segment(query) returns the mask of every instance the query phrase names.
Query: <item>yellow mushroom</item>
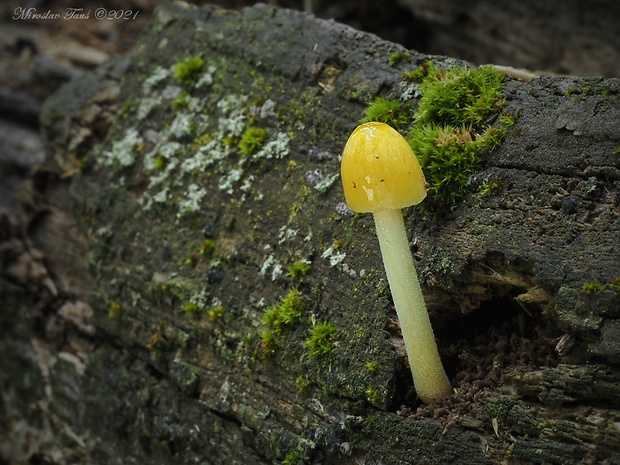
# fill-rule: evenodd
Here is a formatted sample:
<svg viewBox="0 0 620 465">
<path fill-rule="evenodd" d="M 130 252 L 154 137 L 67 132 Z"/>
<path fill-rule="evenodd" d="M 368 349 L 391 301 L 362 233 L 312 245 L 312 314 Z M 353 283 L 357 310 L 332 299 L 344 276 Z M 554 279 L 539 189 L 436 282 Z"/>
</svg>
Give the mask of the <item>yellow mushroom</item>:
<svg viewBox="0 0 620 465">
<path fill-rule="evenodd" d="M 407 141 L 395 130 L 385 123 L 371 122 L 358 126 L 349 137 L 343 152 L 341 166 L 341 176 L 347 205 L 355 212 L 369 212 L 373 213 L 383 261 L 407 352 L 417 395 L 424 403 L 432 403 L 451 394 L 453 390 L 441 362 L 427 310 L 425 305 L 408 243 L 401 209 L 421 202 L 426 196 L 426 182 L 420 166 Z"/>
</svg>

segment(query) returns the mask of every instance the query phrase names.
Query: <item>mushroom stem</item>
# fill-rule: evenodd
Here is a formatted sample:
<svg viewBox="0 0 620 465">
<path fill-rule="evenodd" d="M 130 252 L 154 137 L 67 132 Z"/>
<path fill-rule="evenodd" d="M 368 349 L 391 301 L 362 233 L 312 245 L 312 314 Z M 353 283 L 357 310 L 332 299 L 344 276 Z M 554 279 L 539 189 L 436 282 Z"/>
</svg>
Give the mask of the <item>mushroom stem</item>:
<svg viewBox="0 0 620 465">
<path fill-rule="evenodd" d="M 432 328 L 419 283 L 411 254 L 402 251 L 409 251 L 409 247 L 401 209 L 377 211 L 373 213 L 385 269 L 405 344 L 417 395 L 425 403 L 432 403 L 451 394 L 453 390 L 440 359 Z"/>
</svg>

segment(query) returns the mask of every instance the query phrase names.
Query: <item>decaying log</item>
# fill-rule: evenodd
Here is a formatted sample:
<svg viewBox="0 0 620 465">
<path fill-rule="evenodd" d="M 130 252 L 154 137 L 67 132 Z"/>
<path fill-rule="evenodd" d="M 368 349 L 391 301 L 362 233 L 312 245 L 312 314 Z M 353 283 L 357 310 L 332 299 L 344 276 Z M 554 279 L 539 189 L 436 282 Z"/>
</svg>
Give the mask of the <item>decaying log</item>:
<svg viewBox="0 0 620 465">
<path fill-rule="evenodd" d="M 31 189 L 20 197 L 28 229 L 3 214 L 0 293 L 2 326 L 0 373 L 3 395 L 2 458 L 19 463 L 191 463 L 214 464 L 312 463 L 389 464 L 620 463 L 619 321 L 620 80 L 546 76 L 523 82 L 508 76 L 504 87 L 505 113 L 515 116 L 502 145 L 487 155 L 455 209 L 437 214 L 406 211 L 406 224 L 440 350 L 456 394 L 429 408 L 416 401 L 370 217 L 346 210 L 338 175 L 341 148 L 373 97 L 405 98 L 401 74 L 431 60 L 441 68 L 468 65 L 445 57 L 428 57 L 409 50 L 406 61 L 390 60 L 402 47 L 330 21 L 261 4 L 238 12 L 164 4 L 132 52 L 72 81 L 46 103 L 43 113 L 48 158 L 32 175 Z M 329 322 L 336 332 L 322 340 L 325 350 L 312 352 L 319 324 Z M 271 309 L 287 313 L 289 320 L 274 329 L 264 315 Z M 490 180 L 501 180 L 499 192 L 483 196 L 478 188 Z M 242 147 L 248 128 L 262 128 Z"/>
</svg>

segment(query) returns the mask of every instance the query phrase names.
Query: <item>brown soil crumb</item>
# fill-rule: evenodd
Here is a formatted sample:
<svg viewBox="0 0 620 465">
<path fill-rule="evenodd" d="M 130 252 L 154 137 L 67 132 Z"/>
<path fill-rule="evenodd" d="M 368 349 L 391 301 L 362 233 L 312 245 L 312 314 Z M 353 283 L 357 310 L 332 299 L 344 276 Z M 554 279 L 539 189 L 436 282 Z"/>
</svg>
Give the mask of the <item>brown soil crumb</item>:
<svg viewBox="0 0 620 465">
<path fill-rule="evenodd" d="M 543 317 L 534 313 L 528 314 L 520 308 L 510 308 L 512 303 L 508 298 L 487 305 L 471 315 L 462 318 L 445 334 L 438 334 L 437 340 L 457 340 L 446 349 L 440 349 L 446 369 L 456 390 L 454 394 L 432 405 L 423 405 L 416 399 L 413 387 L 410 388 L 403 405 L 396 411 L 398 415 L 413 419 L 433 419 L 439 421 L 446 430 L 456 425 L 467 428 L 482 428 L 484 419 L 483 404 L 488 395 L 502 387 L 502 376 L 509 372 L 530 370 L 556 366 L 559 358 L 554 348 L 561 334 L 559 330 L 546 323 Z"/>
</svg>

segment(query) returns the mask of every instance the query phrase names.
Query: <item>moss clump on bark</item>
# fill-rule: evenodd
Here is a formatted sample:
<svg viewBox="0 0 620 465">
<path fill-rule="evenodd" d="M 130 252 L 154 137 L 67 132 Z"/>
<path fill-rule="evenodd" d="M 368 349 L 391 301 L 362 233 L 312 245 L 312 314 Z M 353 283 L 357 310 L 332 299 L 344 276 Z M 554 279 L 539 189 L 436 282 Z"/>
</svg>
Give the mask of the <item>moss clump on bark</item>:
<svg viewBox="0 0 620 465">
<path fill-rule="evenodd" d="M 489 66 L 478 68 L 455 67 L 448 70 L 439 69 L 429 61 L 415 71 L 405 72 L 404 77 L 408 80 L 422 80 L 416 89 L 421 95 L 416 111 L 411 114 L 409 102 L 378 97 L 370 103 L 361 122 L 379 121 L 390 125 L 399 131 L 409 128 L 407 139 L 419 161 L 429 185 L 429 199 L 418 207 L 424 211 L 443 209 L 453 209 L 469 189 L 470 180 L 477 172 L 484 154 L 500 146 L 506 134 L 506 126 L 514 124 L 514 118 L 500 118 L 500 126 L 492 126 L 486 121 L 490 116 L 501 111 L 505 104 L 502 92 L 505 78 L 500 72 Z"/>
</svg>

